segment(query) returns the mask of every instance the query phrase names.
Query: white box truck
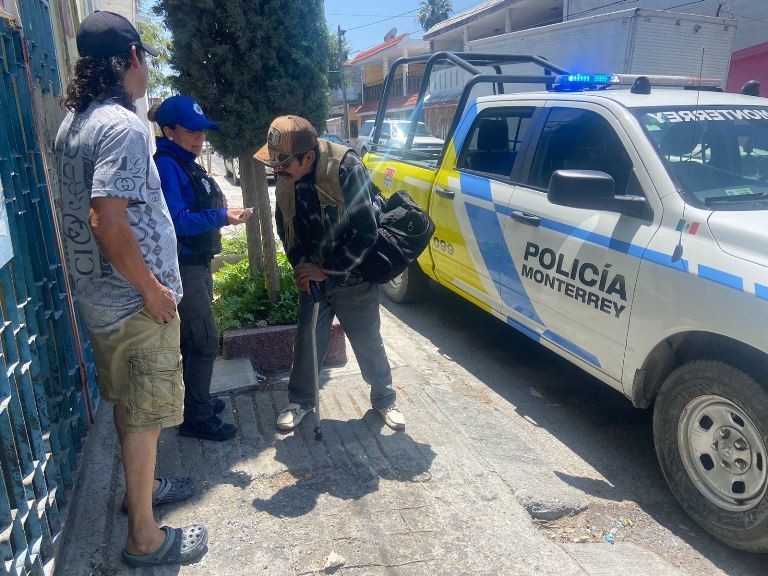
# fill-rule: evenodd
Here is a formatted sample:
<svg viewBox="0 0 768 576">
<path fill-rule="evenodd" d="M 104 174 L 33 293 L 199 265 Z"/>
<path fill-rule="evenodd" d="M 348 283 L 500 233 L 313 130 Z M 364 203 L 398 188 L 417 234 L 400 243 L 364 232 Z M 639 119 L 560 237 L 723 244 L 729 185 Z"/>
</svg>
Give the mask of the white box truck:
<svg viewBox="0 0 768 576">
<path fill-rule="evenodd" d="M 591 73 L 677 75 L 720 79 L 723 87 L 727 77 L 733 40 L 737 25 L 735 20 L 731 19 L 646 9 L 628 9 L 469 41 L 469 52 L 484 54 L 526 54 L 540 56 L 574 73 Z M 470 75 L 453 67 L 432 73 L 430 91 L 433 102 L 453 100 L 460 93 Z M 505 86 L 505 92 L 529 91 L 537 89 L 533 84 Z M 529 64 L 529 68 L 514 66 L 514 74 L 538 74 L 537 66 Z M 492 94 L 492 86 L 480 85 L 473 92 L 474 96 Z"/>
</svg>

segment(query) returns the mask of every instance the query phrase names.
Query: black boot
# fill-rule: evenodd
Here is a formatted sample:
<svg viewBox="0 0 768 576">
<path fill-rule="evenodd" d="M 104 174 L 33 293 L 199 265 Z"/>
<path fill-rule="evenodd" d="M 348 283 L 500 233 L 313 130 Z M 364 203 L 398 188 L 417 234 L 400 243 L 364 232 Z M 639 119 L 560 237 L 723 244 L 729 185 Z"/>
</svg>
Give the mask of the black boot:
<svg viewBox="0 0 768 576">
<path fill-rule="evenodd" d="M 231 424 L 222 422 L 217 416 L 211 416 L 208 420 L 202 421 L 184 421 L 179 427 L 179 434 L 183 436 L 192 437 L 208 440 L 217 441 L 225 441 L 234 438 L 237 432 L 237 427 Z"/>
<path fill-rule="evenodd" d="M 217 398 L 211 398 L 212 410 L 214 414 L 218 414 L 222 412 L 225 407 L 225 403 L 223 399 Z"/>
</svg>

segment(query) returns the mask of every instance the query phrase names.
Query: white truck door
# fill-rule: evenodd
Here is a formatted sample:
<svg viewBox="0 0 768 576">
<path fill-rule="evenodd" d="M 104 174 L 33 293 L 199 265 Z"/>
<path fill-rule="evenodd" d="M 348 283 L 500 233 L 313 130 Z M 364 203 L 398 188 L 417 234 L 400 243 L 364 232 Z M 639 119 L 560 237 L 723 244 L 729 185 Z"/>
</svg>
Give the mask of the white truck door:
<svg viewBox="0 0 768 576">
<path fill-rule="evenodd" d="M 474 302 L 489 306 L 498 316 L 503 298 L 498 289 L 501 271 L 511 265 L 508 252 L 503 249 L 503 219 L 496 208 L 507 205 L 514 189 L 513 176 L 517 165 L 516 158 L 528 131 L 536 106 L 490 107 L 483 103 L 470 107 L 454 133 L 453 145 L 435 182 L 430 213 L 437 225 L 432 245 L 436 272 L 440 278 L 469 295 Z"/>
<path fill-rule="evenodd" d="M 561 104 L 548 102 L 550 109 L 537 143 L 528 158 L 527 175 L 515 189 L 506 212 L 505 241 L 515 268 L 499 278 L 503 294 L 514 290 L 519 282 L 531 300 L 540 326 L 539 335 L 542 340 L 565 351 L 589 368 L 599 370 L 617 381 L 621 379 L 631 305 L 642 255 L 658 226 L 660 214 L 654 214 L 650 203 L 647 217 L 636 217 L 616 212 L 554 205 L 547 199 L 547 190 L 552 172 L 565 169 L 602 171 L 614 177 L 616 194 L 643 195 L 656 194 L 625 129 L 610 111 L 596 104 L 567 102 Z M 504 301 L 504 311 L 511 317 L 530 327 L 530 319 L 520 314 L 515 302 Z"/>
</svg>

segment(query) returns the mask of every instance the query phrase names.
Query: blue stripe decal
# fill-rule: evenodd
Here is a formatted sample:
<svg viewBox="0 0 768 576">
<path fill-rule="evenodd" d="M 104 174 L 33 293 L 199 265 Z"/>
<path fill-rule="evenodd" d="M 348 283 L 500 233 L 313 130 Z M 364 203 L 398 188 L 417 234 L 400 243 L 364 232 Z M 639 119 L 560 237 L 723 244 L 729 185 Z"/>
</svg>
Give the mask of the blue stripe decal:
<svg viewBox="0 0 768 576">
<path fill-rule="evenodd" d="M 483 178 L 469 174 L 461 173 L 460 176 L 460 184 L 462 192 L 467 195 L 491 202 L 492 201 L 491 186 L 491 181 L 487 178 Z"/>
<path fill-rule="evenodd" d="M 698 275 L 702 278 L 704 278 L 735 289 L 743 291 L 744 280 L 737 276 L 700 264 L 698 267 Z"/>
<path fill-rule="evenodd" d="M 766 286 L 759 284 L 755 284 L 755 294 L 760 298 L 768 300 L 768 286 Z"/>
<path fill-rule="evenodd" d="M 547 330 L 541 335 L 511 317 L 507 317 L 506 322 L 510 326 L 537 342 L 540 342 L 542 337 L 547 339 L 597 368 L 602 368 L 599 359 L 582 348 L 570 341 L 549 330 Z"/>
<path fill-rule="evenodd" d="M 690 272 L 688 260 L 682 259 L 675 261 L 672 260 L 672 256 L 664 253 L 648 249 L 644 254 L 644 259 L 653 263 L 657 264 L 683 272 L 688 273 Z"/>
<path fill-rule="evenodd" d="M 510 317 L 507 317 L 507 324 L 509 325 L 528 337 L 537 342 L 540 342 L 540 335 L 536 332 L 532 330 L 518 321 Z"/>
<path fill-rule="evenodd" d="M 537 323 L 542 323 L 536 312 L 530 299 L 524 287 L 506 243 L 503 239 L 503 234 L 497 213 L 493 210 L 479 207 L 465 202 L 465 208 L 473 229 L 473 233 L 485 265 L 495 284 L 500 286 L 500 295 L 505 305 Z"/>
<path fill-rule="evenodd" d="M 607 236 L 548 219 L 542 219 L 541 226 L 569 236 L 580 238 L 590 243 L 638 258 L 642 258 L 663 266 L 685 272 L 689 272 L 688 261 L 683 259 L 673 262 L 670 255 L 655 251 Z"/>
<path fill-rule="evenodd" d="M 642 256 L 644 248 L 600 234 L 548 219 L 542 218 L 541 222 L 541 226 L 569 236 L 580 238 L 588 242 L 608 248 L 612 250 L 627 254 L 638 258 Z"/>
<path fill-rule="evenodd" d="M 596 357 L 572 342 L 549 330 L 546 330 L 542 336 L 548 339 L 582 359 L 600 369 L 601 365 L 597 357 Z"/>
</svg>

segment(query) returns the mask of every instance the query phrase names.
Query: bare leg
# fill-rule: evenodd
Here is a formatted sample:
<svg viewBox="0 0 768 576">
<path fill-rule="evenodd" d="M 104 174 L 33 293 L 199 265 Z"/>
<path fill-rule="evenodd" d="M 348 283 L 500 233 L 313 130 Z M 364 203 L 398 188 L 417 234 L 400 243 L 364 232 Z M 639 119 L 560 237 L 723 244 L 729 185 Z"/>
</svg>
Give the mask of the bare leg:
<svg viewBox="0 0 768 576">
<path fill-rule="evenodd" d="M 157 450 L 157 445 L 160 429 L 141 432 L 127 432 L 125 426 L 125 414 L 122 406 L 115 406 L 114 411 L 115 424 L 121 445 L 124 471 L 126 483 L 126 500 L 129 512 L 129 529 L 125 549 L 129 554 L 148 554 L 158 549 L 164 541 L 165 535 L 155 522 L 152 509 L 152 498 Z"/>
</svg>

